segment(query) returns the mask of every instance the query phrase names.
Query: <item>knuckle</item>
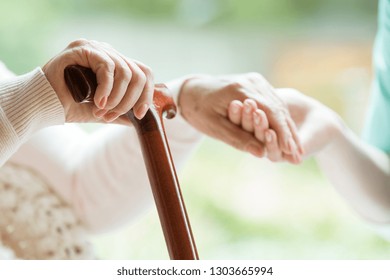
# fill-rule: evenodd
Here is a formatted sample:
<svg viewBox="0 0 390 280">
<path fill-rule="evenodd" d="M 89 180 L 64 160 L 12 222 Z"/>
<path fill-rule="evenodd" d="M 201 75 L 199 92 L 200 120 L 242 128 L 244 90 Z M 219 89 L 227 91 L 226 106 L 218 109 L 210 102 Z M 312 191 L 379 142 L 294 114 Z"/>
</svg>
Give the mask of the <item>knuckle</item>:
<svg viewBox="0 0 390 280">
<path fill-rule="evenodd" d="M 287 109 L 281 104 L 279 104 L 275 106 L 277 111 L 277 115 L 278 113 L 282 119 L 286 120 L 289 115 L 289 113 Z"/>
<path fill-rule="evenodd" d="M 148 66 L 144 65 L 146 66 L 143 66 L 143 71 L 144 73 L 148 78 L 153 76 L 153 74 L 152 69 Z"/>
<path fill-rule="evenodd" d="M 154 80 L 154 77 L 153 72 L 151 68 L 147 66 L 145 66 L 144 71 L 144 73 L 148 81 L 150 81 Z"/>
<path fill-rule="evenodd" d="M 71 42 L 68 46 L 70 48 L 78 47 L 82 46 L 87 45 L 89 41 L 87 39 L 81 38 L 76 40 L 75 40 Z"/>
<path fill-rule="evenodd" d="M 255 87 L 260 87 L 261 89 L 265 89 L 266 87 L 267 82 L 265 78 L 260 73 L 254 72 L 249 72 L 244 75 L 246 80 L 251 84 L 257 86 Z"/>
<path fill-rule="evenodd" d="M 108 48 L 112 49 L 113 48 L 112 45 L 108 44 L 110 43 L 104 42 L 100 42 L 94 41 L 94 42 L 103 46 L 107 48 Z"/>
<path fill-rule="evenodd" d="M 93 51 L 94 50 L 90 47 L 86 45 L 80 45 L 76 47 L 73 47 L 73 48 L 81 53 L 83 57 L 90 57 L 92 55 Z"/>
<path fill-rule="evenodd" d="M 88 40 L 88 44 L 95 45 L 99 45 L 100 43 L 98 41 L 94 40 Z"/>
<path fill-rule="evenodd" d="M 106 69 L 108 72 L 113 73 L 114 73 L 115 67 L 115 63 L 113 61 L 109 60 L 106 61 L 101 63 L 99 66 Z"/>
<path fill-rule="evenodd" d="M 266 106 L 270 114 L 271 114 L 276 117 L 279 121 L 286 119 L 286 114 L 288 113 L 286 109 L 280 104 L 276 104 L 272 105 L 268 104 L 270 105 Z"/>
<path fill-rule="evenodd" d="M 137 73 L 136 77 L 136 81 L 135 82 L 140 85 L 144 86 L 146 84 L 147 80 L 147 79 L 146 75 L 142 72 L 138 73 Z"/>
<path fill-rule="evenodd" d="M 126 66 L 122 65 L 115 67 L 115 74 L 116 72 L 115 78 L 119 80 L 127 83 L 131 80 L 132 76 L 132 71 Z"/>
<path fill-rule="evenodd" d="M 235 80 L 236 81 L 232 81 L 228 83 L 225 87 L 226 90 L 230 92 L 242 92 L 242 91 L 244 87 L 243 83 L 241 81 Z"/>
<path fill-rule="evenodd" d="M 265 78 L 260 73 L 256 72 L 250 72 L 246 74 L 249 79 L 256 80 L 264 80 Z"/>
</svg>

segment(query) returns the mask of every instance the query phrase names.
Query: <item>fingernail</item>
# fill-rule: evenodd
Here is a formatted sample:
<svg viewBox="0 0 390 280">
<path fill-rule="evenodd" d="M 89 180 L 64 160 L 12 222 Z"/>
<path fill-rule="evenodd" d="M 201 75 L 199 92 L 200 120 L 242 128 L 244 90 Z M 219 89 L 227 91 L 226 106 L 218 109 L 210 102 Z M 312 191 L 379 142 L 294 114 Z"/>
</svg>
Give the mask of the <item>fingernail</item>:
<svg viewBox="0 0 390 280">
<path fill-rule="evenodd" d="M 239 112 L 239 106 L 236 104 L 232 104 L 231 109 L 232 109 L 232 113 L 234 114 L 238 114 Z"/>
<path fill-rule="evenodd" d="M 300 154 L 301 155 L 302 155 L 306 152 L 305 151 L 302 145 L 300 145 L 298 146 L 298 150 Z"/>
<path fill-rule="evenodd" d="M 250 113 L 251 111 L 251 107 L 247 104 L 245 102 L 244 107 L 245 114 L 246 113 Z"/>
<path fill-rule="evenodd" d="M 294 163 L 294 164 L 298 164 L 301 163 L 302 159 L 300 155 L 299 154 L 295 154 L 293 155 Z"/>
<path fill-rule="evenodd" d="M 253 112 L 253 116 L 255 124 L 258 125 L 260 124 L 260 118 L 258 114 L 254 113 Z"/>
<path fill-rule="evenodd" d="M 109 113 L 104 116 L 104 120 L 107 122 L 111 122 L 115 120 L 118 116 L 119 115 L 115 112 L 111 112 Z"/>
<path fill-rule="evenodd" d="M 109 97 L 105 96 L 100 100 L 99 104 L 99 108 L 101 109 L 104 109 L 107 103 L 108 98 Z"/>
<path fill-rule="evenodd" d="M 265 138 L 268 143 L 272 142 L 272 136 L 270 132 L 268 130 L 265 134 Z"/>
<path fill-rule="evenodd" d="M 142 119 L 145 115 L 147 112 L 149 108 L 148 104 L 143 104 L 142 106 L 138 108 L 137 113 L 138 116 L 137 117 L 138 119 Z"/>
<path fill-rule="evenodd" d="M 103 109 L 101 109 L 95 112 L 95 117 L 100 118 L 107 113 L 107 110 Z"/>
<path fill-rule="evenodd" d="M 297 147 L 293 139 L 291 137 L 288 142 L 288 147 L 290 152 L 296 154 L 297 154 Z"/>
</svg>

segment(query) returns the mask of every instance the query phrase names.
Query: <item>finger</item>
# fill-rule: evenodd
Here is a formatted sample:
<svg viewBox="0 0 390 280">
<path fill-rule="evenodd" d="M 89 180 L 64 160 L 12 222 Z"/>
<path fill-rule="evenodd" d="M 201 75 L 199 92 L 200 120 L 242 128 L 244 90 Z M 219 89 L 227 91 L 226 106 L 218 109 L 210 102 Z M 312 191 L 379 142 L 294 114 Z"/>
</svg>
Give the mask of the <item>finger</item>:
<svg viewBox="0 0 390 280">
<path fill-rule="evenodd" d="M 99 118 L 101 118 L 104 116 L 105 121 L 109 122 L 114 120 L 123 112 L 111 110 L 119 104 L 124 96 L 128 86 L 133 74 L 132 73 L 128 66 L 121 58 L 111 54 L 109 56 L 115 64 L 115 66 L 112 89 L 110 93 L 101 97 L 96 94 L 94 98 L 94 101 L 97 106 L 94 110 L 94 115 Z"/>
<path fill-rule="evenodd" d="M 289 140 L 292 139 L 292 134 L 286 120 L 287 116 L 287 114 L 283 112 L 285 111 L 279 108 L 274 110 L 270 113 L 266 112 L 269 122 L 270 126 L 274 131 L 278 137 L 278 140 L 279 146 L 281 150 L 282 151 L 286 153 L 291 153 L 289 144 Z"/>
<path fill-rule="evenodd" d="M 111 110 L 118 106 L 121 101 L 125 95 L 128 88 L 129 84 L 134 78 L 134 69 L 130 68 L 128 64 L 124 60 L 119 57 L 111 56 L 115 63 L 114 84 L 106 105 L 104 109 Z"/>
<path fill-rule="evenodd" d="M 274 114 L 273 120 L 269 119 L 270 123 L 270 127 L 275 131 L 278 138 L 278 143 L 280 148 L 283 153 L 290 154 L 297 154 L 297 148 L 298 146 L 295 140 L 299 140 L 297 136 L 297 131 L 295 125 L 289 125 L 293 123 L 289 114 L 289 113 L 284 110 L 280 110 L 276 113 L 276 117 Z"/>
<path fill-rule="evenodd" d="M 134 106 L 134 112 L 135 116 L 139 119 L 142 119 L 153 102 L 154 86 L 154 78 L 152 72 L 149 67 L 140 62 L 136 61 L 135 62 L 138 66 L 143 72 L 146 78 L 146 83 L 142 92 L 141 95 L 137 101 Z"/>
<path fill-rule="evenodd" d="M 288 124 L 292 133 L 292 136 L 294 140 L 294 143 L 292 144 L 295 144 L 298 155 L 302 156 L 304 154 L 304 150 L 303 147 L 302 142 L 298 134 L 298 130 L 294 121 L 290 118 L 288 118 Z"/>
<path fill-rule="evenodd" d="M 253 113 L 254 126 L 254 130 L 255 136 L 260 142 L 264 143 L 265 139 L 265 132 L 269 127 L 268 120 L 265 114 L 262 110 L 258 109 Z"/>
<path fill-rule="evenodd" d="M 108 106 L 117 105 L 111 109 L 107 118 L 109 121 L 113 121 L 119 116 L 126 113 L 134 107 L 134 113 L 137 118 L 141 119 L 146 113 L 153 101 L 154 84 L 154 80 L 152 72 L 149 67 L 138 61 L 129 59 L 117 51 L 108 44 L 106 43 L 100 43 L 100 46 L 107 52 L 115 57 L 119 58 L 121 64 L 124 66 L 123 63 L 130 69 L 131 76 L 127 83 L 126 89 L 124 95 L 117 94 L 118 99 L 114 100 L 113 99 L 114 105 L 108 102 Z M 119 99 L 122 96 L 120 100 Z"/>
<path fill-rule="evenodd" d="M 128 88 L 129 84 L 132 79 L 133 75 L 133 71 L 128 62 L 124 59 L 122 55 L 118 52 L 110 45 L 108 43 L 91 40 L 89 44 L 96 49 L 96 50 L 106 54 L 110 58 L 114 65 L 113 79 L 113 83 L 111 91 L 108 95 L 101 98 L 95 95 L 95 103 L 99 109 L 105 109 L 111 117 L 105 115 L 106 120 L 110 121 L 114 119 L 114 117 L 120 113 L 113 110 L 122 100 L 125 95 Z M 102 110 L 98 113 L 102 113 Z"/>
<path fill-rule="evenodd" d="M 210 129 L 209 134 L 214 137 L 230 145 L 239 150 L 243 151 L 248 152 L 257 157 L 263 157 L 264 153 L 264 146 L 255 138 L 253 134 L 245 131 L 241 128 L 234 124 L 226 118 L 222 117 L 217 118 L 215 124 L 218 129 Z"/>
<path fill-rule="evenodd" d="M 75 63 L 82 66 L 90 68 L 96 75 L 97 85 L 94 98 L 94 103 L 98 108 L 103 109 L 105 106 L 108 98 L 113 88 L 114 82 L 114 78 L 115 64 L 111 57 L 104 52 L 95 48 L 91 46 L 85 47 L 75 48 L 74 52 L 78 53 L 78 55 L 74 55 L 74 53 L 70 51 L 70 56 L 74 58 L 80 57 L 81 60 L 75 59 Z"/>
<path fill-rule="evenodd" d="M 246 99 L 243 104 L 242 119 L 241 124 L 243 129 L 249 132 L 253 132 L 254 130 L 253 117 L 253 113 L 257 108 L 256 102 L 251 99 Z"/>
<path fill-rule="evenodd" d="M 267 129 L 265 133 L 266 145 L 267 155 L 268 159 L 274 162 L 277 162 L 282 160 L 282 152 L 278 145 L 278 141 L 277 136 L 274 130 L 270 129 Z"/>
<path fill-rule="evenodd" d="M 261 93 L 256 100 L 259 108 L 263 110 L 266 114 L 268 118 L 270 126 L 276 133 L 280 147 L 282 151 L 288 153 L 292 153 L 289 149 L 289 140 L 293 137 L 289 127 L 287 123 L 287 118 L 289 117 L 289 113 L 284 104 L 277 96 L 275 93 L 275 89 L 270 85 L 266 79 L 260 75 L 261 76 L 256 76 L 255 83 L 257 86 L 260 93 Z"/>
<path fill-rule="evenodd" d="M 231 101 L 228 107 L 228 117 L 230 121 L 236 125 L 242 126 L 241 125 L 241 123 L 243 106 L 242 102 L 238 100 L 235 100 Z"/>
<path fill-rule="evenodd" d="M 297 164 L 301 163 L 301 160 L 298 160 L 295 156 L 283 153 L 282 157 L 283 157 L 284 160 L 292 164 Z"/>
<path fill-rule="evenodd" d="M 116 96 L 113 94 L 112 100 L 110 96 L 109 103 L 111 100 L 114 104 L 117 103 L 115 107 L 112 108 L 108 114 L 104 116 L 105 120 L 109 122 L 113 121 L 121 115 L 127 113 L 130 109 L 134 107 L 135 104 L 141 95 L 145 87 L 146 81 L 146 77 L 142 70 L 132 61 L 128 61 L 127 64 L 132 73 L 132 77 L 130 82 L 124 92 L 117 92 Z M 108 105 L 107 103 L 107 107 L 113 104 Z M 147 109 L 145 108 L 145 114 Z"/>
</svg>

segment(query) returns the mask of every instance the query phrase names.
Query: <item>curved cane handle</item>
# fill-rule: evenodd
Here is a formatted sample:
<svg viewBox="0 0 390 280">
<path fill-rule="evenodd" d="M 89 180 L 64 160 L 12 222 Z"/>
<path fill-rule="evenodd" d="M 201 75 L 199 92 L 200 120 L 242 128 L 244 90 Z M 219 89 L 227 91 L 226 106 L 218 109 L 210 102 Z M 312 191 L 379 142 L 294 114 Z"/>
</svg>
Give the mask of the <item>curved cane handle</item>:
<svg viewBox="0 0 390 280">
<path fill-rule="evenodd" d="M 76 103 L 83 103 L 92 102 L 97 87 L 97 83 L 96 76 L 93 71 L 89 68 L 84 67 L 76 65 L 72 65 L 64 68 L 64 78 L 67 86 L 73 98 Z"/>
<path fill-rule="evenodd" d="M 93 102 L 94 95 L 97 87 L 97 83 L 96 76 L 93 71 L 89 68 L 84 67 L 77 65 L 72 65 L 64 68 L 64 76 L 66 84 L 73 98 L 76 103 L 86 103 Z M 172 98 L 168 93 L 164 84 L 155 84 L 155 90 L 153 100 L 154 105 L 160 116 L 170 119 L 176 115 L 176 106 Z"/>
<path fill-rule="evenodd" d="M 153 194 L 170 257 L 171 259 L 182 260 L 193 260 L 198 259 L 197 251 L 181 192 L 174 165 L 167 141 L 163 124 L 162 117 L 171 118 L 176 114 L 176 107 L 172 99 L 168 94 L 167 88 L 163 85 L 156 85 L 153 98 L 154 104 L 147 112 L 145 116 L 140 120 L 134 116 L 133 109 L 126 114 L 136 129 L 140 143 Z M 76 102 L 92 102 L 97 85 L 95 75 L 90 69 L 79 66 L 68 66 L 64 72 L 66 83 L 73 97 Z"/>
</svg>

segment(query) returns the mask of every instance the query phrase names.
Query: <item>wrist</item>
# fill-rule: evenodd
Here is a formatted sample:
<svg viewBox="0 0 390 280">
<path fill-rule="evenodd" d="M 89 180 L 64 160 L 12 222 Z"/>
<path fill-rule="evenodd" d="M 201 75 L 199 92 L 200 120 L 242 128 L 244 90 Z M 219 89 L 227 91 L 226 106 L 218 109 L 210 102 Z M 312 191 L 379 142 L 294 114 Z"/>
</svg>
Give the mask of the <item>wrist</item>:
<svg viewBox="0 0 390 280">
<path fill-rule="evenodd" d="M 328 134 L 327 139 L 330 139 L 317 154 L 316 157 L 319 160 L 330 157 L 330 158 L 334 158 L 345 143 L 346 135 L 348 128 L 343 121 L 340 116 L 333 111 L 327 108 L 330 112 L 328 120 L 328 130 L 327 128 Z"/>
<path fill-rule="evenodd" d="M 47 81 L 50 85 L 53 91 L 54 92 L 63 108 L 64 113 L 66 117 L 68 116 L 69 106 L 69 105 L 66 99 L 66 95 L 61 94 L 65 91 L 61 87 L 60 89 L 59 84 L 61 83 L 57 82 L 62 80 L 58 77 L 56 77 L 51 69 L 52 68 L 51 66 L 52 60 L 51 60 L 43 66 L 42 69 L 43 74 Z"/>
<path fill-rule="evenodd" d="M 183 118 L 187 120 L 188 114 L 188 104 L 191 104 L 192 100 L 191 92 L 193 88 L 193 80 L 197 78 L 191 77 L 187 77 L 189 78 L 184 79 L 182 83 L 178 92 L 177 98 L 177 102 L 178 110 L 182 116 Z"/>
<path fill-rule="evenodd" d="M 197 101 L 197 95 L 201 95 L 204 90 L 202 90 L 200 82 L 206 78 L 209 78 L 209 76 L 205 75 L 194 74 L 183 77 L 177 91 L 176 103 L 179 111 L 183 118 L 187 120 L 189 115 L 191 114 L 192 108 L 196 110 L 197 106 L 196 107 Z"/>
</svg>

